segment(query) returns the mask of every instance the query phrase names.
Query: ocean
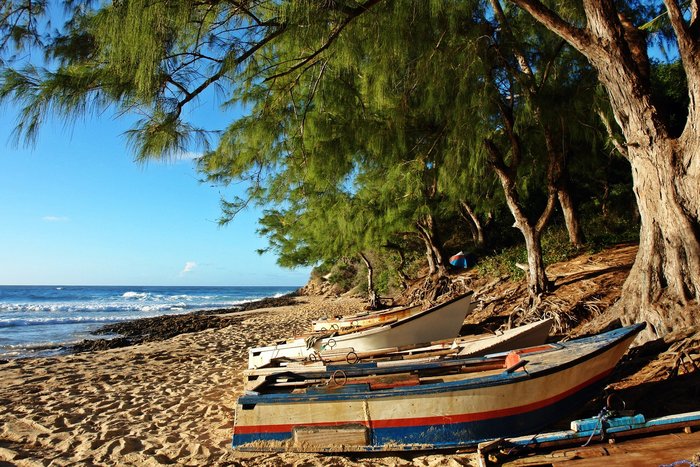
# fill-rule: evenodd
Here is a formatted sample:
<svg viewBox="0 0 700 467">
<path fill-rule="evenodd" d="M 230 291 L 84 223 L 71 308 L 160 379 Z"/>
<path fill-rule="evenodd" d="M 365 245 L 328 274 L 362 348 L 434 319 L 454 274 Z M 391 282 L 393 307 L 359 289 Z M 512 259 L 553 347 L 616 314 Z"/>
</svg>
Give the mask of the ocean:
<svg viewBox="0 0 700 467">
<path fill-rule="evenodd" d="M 0 359 L 23 357 L 58 355 L 65 352 L 65 346 L 84 340 L 106 337 L 92 335 L 91 332 L 105 324 L 163 315 L 179 314 L 205 309 L 226 308 L 267 297 L 276 297 L 292 292 L 300 287 L 285 286 L 182 287 L 178 286 L 157 287 L 149 286 L 0 286 Z"/>
</svg>

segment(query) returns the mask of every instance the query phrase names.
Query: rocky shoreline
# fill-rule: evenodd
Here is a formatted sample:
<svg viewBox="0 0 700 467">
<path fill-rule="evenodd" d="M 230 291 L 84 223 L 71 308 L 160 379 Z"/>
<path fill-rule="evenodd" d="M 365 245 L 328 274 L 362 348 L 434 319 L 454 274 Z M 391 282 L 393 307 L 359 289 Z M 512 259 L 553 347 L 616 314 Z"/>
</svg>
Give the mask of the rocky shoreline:
<svg viewBox="0 0 700 467">
<path fill-rule="evenodd" d="M 65 348 L 69 352 L 85 352 L 119 348 L 146 342 L 161 341 L 186 333 L 198 332 L 210 329 L 216 330 L 241 322 L 245 316 L 243 312 L 294 305 L 298 294 L 294 292 L 278 297 L 269 297 L 241 304 L 235 307 L 209 310 L 201 310 L 179 315 L 165 315 L 149 318 L 144 318 L 105 325 L 94 331 L 94 335 L 111 335 L 107 338 L 87 339 Z"/>
</svg>

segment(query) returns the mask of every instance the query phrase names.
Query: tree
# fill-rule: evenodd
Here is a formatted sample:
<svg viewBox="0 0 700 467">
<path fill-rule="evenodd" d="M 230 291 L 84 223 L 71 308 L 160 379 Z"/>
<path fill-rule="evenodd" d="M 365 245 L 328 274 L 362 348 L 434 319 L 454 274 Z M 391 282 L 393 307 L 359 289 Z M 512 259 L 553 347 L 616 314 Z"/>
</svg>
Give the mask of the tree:
<svg viewBox="0 0 700 467">
<path fill-rule="evenodd" d="M 4 2 L 0 27 L 2 31 L 12 30 L 13 47 L 3 43 L 0 52 L 13 51 L 37 42 L 44 50 L 51 68 L 41 68 L 29 63 L 20 68 L 4 66 L 1 75 L 0 100 L 13 99 L 23 105 L 16 134 L 29 140 L 35 137 L 41 124 L 52 112 L 67 119 L 92 111 L 114 110 L 118 113 L 136 113 L 143 116 L 128 135 L 138 160 L 166 157 L 191 148 L 193 144 L 206 148 L 211 135 L 183 120 L 183 110 L 213 88 L 235 89 L 244 84 L 241 74 L 242 69 L 255 73 L 258 80 L 298 70 L 315 61 L 353 19 L 367 12 L 378 0 L 369 0 L 348 5 L 325 2 L 247 2 L 172 0 L 156 2 L 137 0 L 99 4 L 69 0 L 54 3 L 66 6 L 67 23 L 55 37 L 48 31 L 42 35 L 37 24 L 39 18 L 47 15 L 47 1 L 13 0 Z M 320 29 L 324 31 L 324 42 L 289 62 L 276 63 L 266 48 L 283 34 L 303 38 Z"/>
<path fill-rule="evenodd" d="M 550 70 L 565 70 L 570 50 L 540 33 L 543 28 L 509 28 L 526 16 L 508 18 L 494 1 L 494 15 L 481 0 L 450 0 L 435 2 L 366 1 L 196 2 L 189 0 L 134 0 L 104 4 L 67 2 L 70 20 L 61 36 L 44 38 L 50 69 L 4 67 L 0 98 L 20 100 L 24 108 L 18 131 L 31 138 L 50 110 L 71 118 L 94 108 L 144 114 L 129 135 L 139 160 L 167 156 L 196 144 L 206 152 L 199 167 L 208 180 L 219 183 L 248 182 L 247 196 L 223 202 L 225 222 L 252 202 L 269 209 L 261 225 L 286 264 L 331 259 L 345 250 L 360 254 L 411 235 L 422 238 L 431 272 L 446 274 L 441 236 L 445 224 L 464 206 L 481 215 L 503 200 L 493 190 L 495 175 L 484 175 L 487 161 L 496 169 L 531 256 L 530 281 L 533 295 L 547 289 L 538 241 L 558 197 L 564 198 L 562 142 L 570 132 L 563 118 L 553 118 L 547 104 L 562 84 Z M 184 109 L 214 87 L 225 91 L 228 103 L 244 103 L 249 114 L 216 133 L 197 128 L 185 119 Z M 370 213 L 375 217 L 367 222 L 356 220 L 362 240 L 332 233 L 333 223 L 320 212 L 324 196 L 356 217 Z M 30 13 L 15 16 L 31 34 L 18 34 L 16 45 L 36 36 Z M 535 222 L 529 220 L 534 204 L 543 210 Z M 7 4 L 27 7 L 33 2 L 16 0 Z M 544 191 L 531 181 L 546 180 Z M 545 191 L 546 203 L 533 200 Z"/>
<path fill-rule="evenodd" d="M 501 56 L 505 56 L 506 67 L 511 61 L 510 72 L 518 82 L 532 110 L 534 117 L 542 131 L 549 165 L 548 176 L 549 191 L 556 194 L 563 214 L 571 243 L 579 248 L 583 243 L 583 235 L 567 181 L 565 148 L 557 142 L 563 140 L 566 129 L 563 121 L 567 106 L 551 98 L 552 95 L 559 97 L 563 88 L 568 91 L 569 102 L 574 94 L 570 88 L 570 82 L 585 84 L 585 77 L 579 71 L 582 67 L 577 62 L 577 57 L 567 52 L 563 42 L 553 42 L 549 38 L 544 36 L 527 24 L 523 28 L 523 20 L 517 21 L 520 26 L 517 32 L 513 32 L 512 21 L 507 17 L 498 0 L 490 0 L 496 22 L 503 37 L 497 44 Z M 561 72 L 562 65 L 570 71 L 569 76 L 576 75 L 575 79 L 562 79 L 566 74 Z M 536 53 L 527 54 L 526 50 L 534 46 L 529 44 L 536 44 Z M 552 111 L 551 107 L 556 107 L 556 112 Z M 547 214 L 547 208 L 543 214 Z"/>
<path fill-rule="evenodd" d="M 619 148 L 631 164 L 634 189 L 641 219 L 639 252 L 614 311 L 626 321 L 648 321 L 648 336 L 661 336 L 677 327 L 698 324 L 700 301 L 700 199 L 697 195 L 697 188 L 700 184 L 700 159 L 696 154 L 700 141 L 700 28 L 698 21 L 699 1 L 691 0 L 686 13 L 678 0 L 664 0 L 665 11 L 672 27 L 682 64 L 687 77 L 689 102 L 687 118 L 681 135 L 675 136 L 669 132 L 669 124 L 654 100 L 650 83 L 650 65 L 644 33 L 629 20 L 628 12 L 636 6 L 630 2 L 612 2 L 608 0 L 582 0 L 579 4 L 585 17 L 586 25 L 578 25 L 537 0 L 510 0 L 547 28 L 560 36 L 584 55 L 598 72 L 600 82 L 607 91 L 616 123 L 624 139 Z"/>
<path fill-rule="evenodd" d="M 486 148 L 488 166 L 498 175 L 507 205 L 515 220 L 514 226 L 520 231 L 525 241 L 528 263 L 526 271 L 531 302 L 535 303 L 537 297 L 551 290 L 542 255 L 541 238 L 559 199 L 573 243 L 581 244 L 582 240 L 573 206 L 565 181 L 565 161 L 568 150 L 563 141 L 572 138 L 574 122 L 592 111 L 576 112 L 576 101 L 569 96 L 565 100 L 560 98 L 562 89 L 571 90 L 588 84 L 584 66 L 582 71 L 579 57 L 559 39 L 522 15 L 508 17 L 496 0 L 491 1 L 493 14 L 484 11 L 482 21 L 486 30 L 483 36 L 490 39 L 471 43 L 481 67 L 470 67 L 468 71 L 473 81 L 484 84 L 473 92 L 481 96 L 479 110 L 483 124 L 475 127 L 471 136 Z M 534 180 L 542 180 L 538 184 L 544 188 L 544 202 L 537 206 L 537 215 L 523 188 Z M 576 116 L 567 122 L 565 115 Z M 556 106 L 556 111 L 550 110 L 550 106 Z"/>
<path fill-rule="evenodd" d="M 259 121 L 264 110 L 268 120 L 291 113 L 280 110 L 270 112 L 280 101 L 289 102 L 292 95 L 302 89 L 314 89 L 313 97 L 292 105 L 294 112 L 303 115 L 296 130 L 284 129 L 267 138 L 273 141 L 287 141 L 287 151 L 304 160 L 307 172 L 311 173 L 329 161 L 332 169 L 322 177 L 329 183 L 351 185 L 354 198 L 369 190 L 380 208 L 374 211 L 388 231 L 400 236 L 412 232 L 423 240 L 430 273 L 447 274 L 439 236 L 439 224 L 447 204 L 455 202 L 445 198 L 438 188 L 442 165 L 451 154 L 445 150 L 447 120 L 456 106 L 450 80 L 434 80 L 436 69 L 456 75 L 458 68 L 449 64 L 453 49 L 445 45 L 453 34 L 446 34 L 456 26 L 448 8 L 427 14 L 429 6 L 386 3 L 376 6 L 379 17 L 361 18 L 346 28 L 343 35 L 335 40 L 332 51 L 316 64 L 309 64 L 307 69 L 277 75 L 261 84 L 264 90 L 247 98 L 260 103 L 261 112 L 256 114 Z M 285 36 L 276 41 L 276 57 L 283 62 L 299 55 L 302 49 L 293 36 Z M 289 144 L 291 134 L 296 134 L 301 140 L 298 145 Z M 428 20 L 410 23 L 416 15 Z M 307 75 L 317 76 L 312 83 L 308 83 Z M 406 48 L 408 42 L 414 43 L 416 47 Z M 279 159 L 291 160 L 287 154 Z M 284 103 L 279 109 L 291 107 Z"/>
</svg>

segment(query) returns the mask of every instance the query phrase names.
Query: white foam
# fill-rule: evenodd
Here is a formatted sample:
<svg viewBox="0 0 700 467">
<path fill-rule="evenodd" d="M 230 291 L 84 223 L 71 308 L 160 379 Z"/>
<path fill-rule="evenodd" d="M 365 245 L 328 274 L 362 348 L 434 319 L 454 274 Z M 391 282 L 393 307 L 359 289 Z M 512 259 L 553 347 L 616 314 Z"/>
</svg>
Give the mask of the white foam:
<svg viewBox="0 0 700 467">
<path fill-rule="evenodd" d="M 128 291 L 128 292 L 123 293 L 122 298 L 129 299 L 133 299 L 142 300 L 147 298 L 151 295 L 148 293 L 140 292 Z"/>
<path fill-rule="evenodd" d="M 0 319 L 0 327 L 9 327 L 32 326 L 46 325 L 77 324 L 104 323 L 136 320 L 143 316 L 131 315 L 126 315 L 119 316 L 111 315 L 109 316 L 96 317 L 94 316 L 82 316 L 51 318 L 46 317 L 38 318 L 28 318 Z"/>
</svg>

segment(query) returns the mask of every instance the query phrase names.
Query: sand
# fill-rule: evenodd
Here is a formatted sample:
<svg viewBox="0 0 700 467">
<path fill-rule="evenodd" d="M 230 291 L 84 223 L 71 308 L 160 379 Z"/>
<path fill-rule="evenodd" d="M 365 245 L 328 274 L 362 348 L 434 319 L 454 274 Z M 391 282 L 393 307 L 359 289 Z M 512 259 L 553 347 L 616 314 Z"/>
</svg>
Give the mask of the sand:
<svg viewBox="0 0 700 467">
<path fill-rule="evenodd" d="M 350 298 L 297 297 L 295 305 L 246 312 L 240 323 L 222 329 L 183 334 L 164 341 L 144 343 L 123 348 L 81 353 L 58 357 L 15 360 L 0 366 L 0 465 L 128 465 L 149 466 L 156 465 L 367 466 L 390 465 L 447 466 L 476 465 L 472 454 L 421 453 L 417 455 L 339 456 L 308 454 L 239 453 L 230 447 L 236 397 L 242 392 L 242 371 L 246 365 L 248 348 L 289 336 L 307 329 L 312 319 L 322 316 L 351 313 L 361 307 L 360 301 Z"/>
</svg>

